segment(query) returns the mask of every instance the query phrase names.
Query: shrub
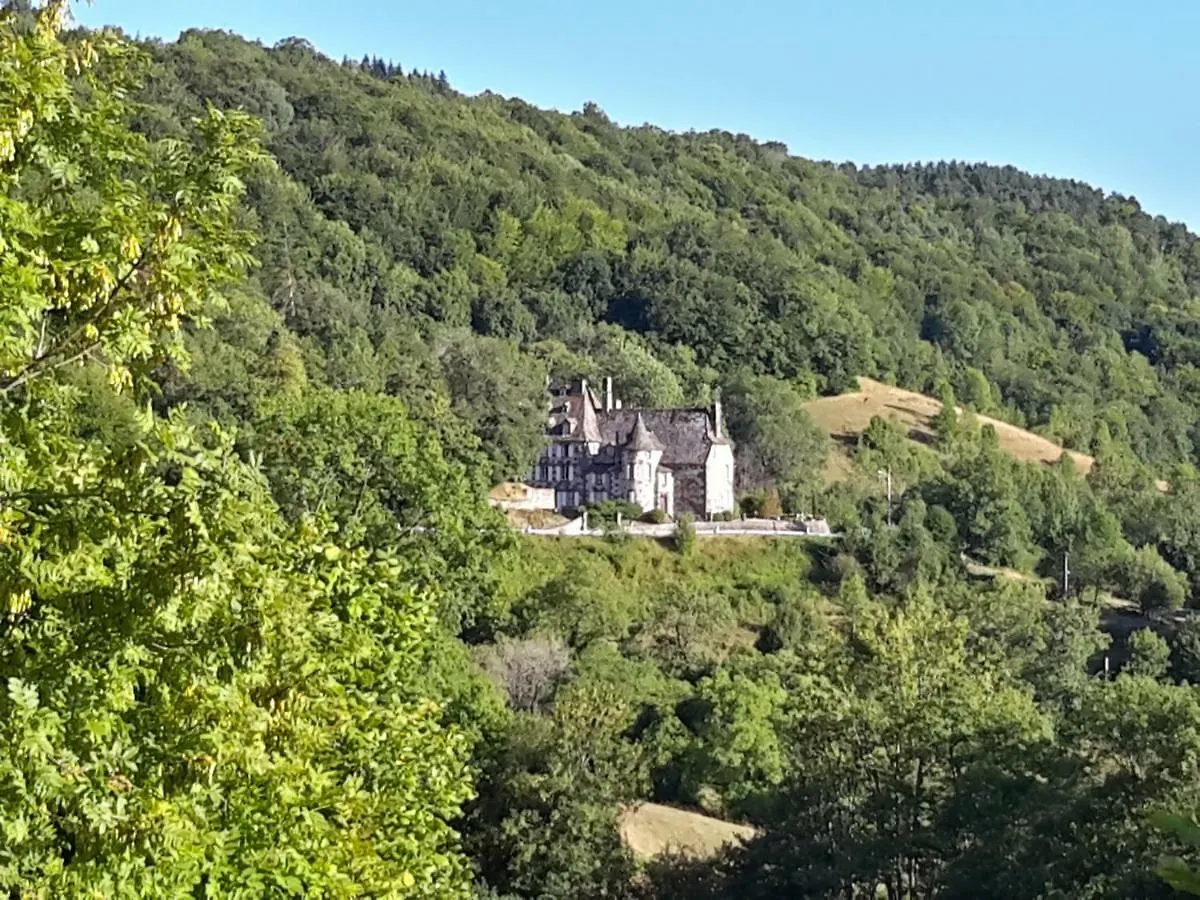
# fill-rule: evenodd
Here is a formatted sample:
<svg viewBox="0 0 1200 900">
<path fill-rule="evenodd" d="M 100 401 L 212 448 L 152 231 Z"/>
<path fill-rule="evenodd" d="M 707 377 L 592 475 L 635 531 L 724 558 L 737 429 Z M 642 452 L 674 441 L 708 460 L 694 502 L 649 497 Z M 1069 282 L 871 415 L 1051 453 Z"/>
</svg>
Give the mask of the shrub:
<svg viewBox="0 0 1200 900">
<path fill-rule="evenodd" d="M 775 518 L 783 515 L 783 509 L 778 490 L 771 488 L 765 492 L 761 509 L 761 515 L 768 518 Z"/>
<path fill-rule="evenodd" d="M 761 493 L 756 492 L 743 496 L 739 501 L 739 507 L 742 514 L 747 517 L 758 517 L 762 514 L 762 510 L 764 505 L 764 498 Z"/>
<path fill-rule="evenodd" d="M 632 521 L 641 517 L 643 513 L 642 509 L 635 504 L 625 501 L 608 500 L 601 503 L 587 506 L 589 517 L 589 522 L 593 527 L 610 528 L 615 527 L 619 516 L 622 521 Z"/>
<path fill-rule="evenodd" d="M 674 536 L 675 548 L 680 555 L 689 556 L 694 552 L 697 539 L 693 516 L 686 515 L 679 518 L 677 522 Z"/>
<path fill-rule="evenodd" d="M 653 524 L 664 524 L 667 520 L 667 516 L 664 510 L 657 508 L 643 514 L 640 518 L 642 522 Z"/>
<path fill-rule="evenodd" d="M 486 673 L 506 695 L 512 708 L 530 712 L 538 711 L 552 696 L 555 688 L 568 674 L 571 660 L 570 651 L 559 637 L 518 640 L 502 639 L 497 643 L 480 650 L 480 663 Z"/>
</svg>

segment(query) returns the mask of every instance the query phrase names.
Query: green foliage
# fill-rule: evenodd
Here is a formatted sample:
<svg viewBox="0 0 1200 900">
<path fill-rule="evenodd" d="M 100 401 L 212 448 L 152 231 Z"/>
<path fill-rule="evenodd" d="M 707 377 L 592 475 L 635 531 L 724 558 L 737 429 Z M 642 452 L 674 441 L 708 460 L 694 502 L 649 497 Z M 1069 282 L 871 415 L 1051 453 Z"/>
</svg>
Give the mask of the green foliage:
<svg viewBox="0 0 1200 900">
<path fill-rule="evenodd" d="M 787 691 L 778 675 L 771 671 L 742 673 L 735 668 L 723 668 L 714 675 L 701 681 L 696 690 L 696 700 L 707 709 L 697 736 L 703 750 L 693 755 L 695 770 L 687 774 L 697 796 L 704 789 L 717 790 L 726 808 L 710 811 L 728 815 L 731 808 L 736 809 L 763 792 L 778 788 L 784 783 L 791 763 L 779 732 L 788 703 Z"/>
<path fill-rule="evenodd" d="M 440 353 L 440 363 L 456 413 L 469 425 L 493 460 L 492 480 L 519 479 L 527 476 L 542 445 L 546 411 L 545 373 L 535 361 L 519 353 L 512 343 L 498 339 L 463 335 L 449 342 Z"/>
<path fill-rule="evenodd" d="M 1126 595 L 1136 600 L 1144 612 L 1177 610 L 1183 603 L 1186 596 L 1186 585 L 1182 577 L 1166 563 L 1153 547 L 1143 547 L 1126 555 L 1117 564 L 1117 580 L 1123 585 Z"/>
<path fill-rule="evenodd" d="M 675 550 L 683 557 L 692 555 L 695 551 L 697 540 L 694 521 L 690 516 L 684 515 L 677 518 L 674 537 Z"/>
<path fill-rule="evenodd" d="M 424 585 L 444 587 L 443 619 L 455 632 L 497 612 L 489 608 L 491 554 L 506 544 L 507 528 L 483 502 L 486 474 L 479 460 L 469 460 L 470 468 L 452 459 L 432 427 L 413 421 L 403 403 L 386 395 L 314 389 L 297 398 L 285 396 L 253 420 L 252 453 L 259 459 L 281 510 L 293 520 L 326 515 L 337 527 L 343 541 L 393 549 L 421 560 L 419 575 Z"/>
<path fill-rule="evenodd" d="M 1170 648 L 1164 639 L 1146 627 L 1133 632 L 1129 640 L 1129 658 L 1123 671 L 1133 674 L 1161 680 L 1167 676 L 1170 656 Z"/>
<path fill-rule="evenodd" d="M 678 586 L 667 590 L 659 599 L 649 618 L 636 629 L 630 640 L 630 648 L 636 657 L 653 659 L 664 672 L 676 678 L 695 677 L 723 662 L 731 650 L 730 639 L 737 623 L 727 600 L 711 589 Z"/>
<path fill-rule="evenodd" d="M 209 111 L 171 139 L 153 139 L 129 129 L 139 111 L 125 99 L 137 84 L 140 60 L 131 46 L 107 34 L 63 41 L 64 4 L 50 2 L 27 29 L 0 19 L 0 294 L 4 297 L 0 398 L 0 567 L 6 652 L 0 659 L 0 831 L 0 887 L 20 896 L 354 895 L 465 896 L 468 877 L 450 822 L 470 795 L 465 735 L 447 726 L 428 684 L 440 596 L 420 583 L 421 559 L 339 539 L 321 516 L 292 524 L 280 516 L 260 473 L 240 460 L 231 437 L 215 427 L 191 428 L 180 411 L 159 419 L 148 409 L 148 373 L 157 363 L 182 361 L 180 325 L 199 320 L 248 263 L 249 235 L 238 228 L 242 178 L 264 159 L 246 116 Z M 101 424 L 105 408 L 120 412 L 118 421 Z"/>
<path fill-rule="evenodd" d="M 0 271 L 5 299 L 0 326 L 0 390 L 9 397 L 48 374 L 88 359 L 102 359 L 112 385 L 130 387 L 155 363 L 180 357 L 179 329 L 184 318 L 204 316 L 220 288 L 249 265 L 250 235 L 236 223 L 243 178 L 263 161 L 256 124 L 246 115 L 212 109 L 187 123 L 183 137 L 154 141 L 129 129 L 134 110 L 124 98 L 137 88 L 144 58 L 133 46 L 106 34 L 68 43 L 59 38 L 67 4 L 53 1 L 38 14 L 36 26 L 25 31 L 0 21 L 0 158 L 0 231 L 4 236 L 4 264 Z"/>
<path fill-rule="evenodd" d="M 464 822 L 464 841 L 487 883 L 503 895 L 560 898 L 618 895 L 626 891 L 633 873 L 632 859 L 619 840 L 616 817 L 619 805 L 637 794 L 645 774 L 636 749 L 619 736 L 629 711 L 613 694 L 579 683 L 560 693 L 551 716 L 519 716 L 481 774 L 479 796 Z"/>
<path fill-rule="evenodd" d="M 875 416 L 859 438 L 854 457 L 858 468 L 869 478 L 883 479 L 885 473 L 890 471 L 895 491 L 899 494 L 906 486 L 918 483 L 937 470 L 938 460 L 932 453 L 912 442 L 903 426 L 893 419 Z"/>
<path fill-rule="evenodd" d="M 1163 684 L 1164 646 L 1146 631 L 1117 680 L 1091 680 L 1088 667 L 1105 647 L 1096 597 L 1111 590 L 1152 611 L 1175 608 L 1200 590 L 1200 500 L 1194 466 L 1200 413 L 1197 237 L 1117 196 L 1008 169 L 952 163 L 860 170 L 812 163 L 739 135 L 618 128 L 594 107 L 566 116 L 488 94 L 465 98 L 445 80 L 375 60 L 337 65 L 298 39 L 267 48 L 211 30 L 148 46 L 150 79 L 131 45 L 105 35 L 58 40 L 59 3 L 0 24 L 0 404 L 0 569 L 8 653 L 0 702 L 1 886 L 41 896 L 230 894 L 463 896 L 469 877 L 449 823 L 456 822 L 482 897 L 621 897 L 635 890 L 634 867 L 615 829 L 619 807 L 632 800 L 697 801 L 766 826 L 763 836 L 704 870 L 676 868 L 682 896 L 1155 896 L 1154 865 L 1170 846 L 1144 825 L 1150 810 L 1197 808 L 1200 710 L 1191 687 Z M 845 535 L 841 543 L 697 541 L 690 520 L 679 522 L 675 553 L 653 542 L 525 541 L 511 558 L 481 497 L 485 481 L 525 477 L 542 443 L 546 376 L 611 378 L 628 404 L 708 404 L 720 383 L 746 487 L 793 510 L 813 501 Z M 877 418 L 860 438 L 851 482 L 816 493 L 828 444 L 803 411 L 813 393 L 848 390 L 860 374 L 941 395 L 936 447 L 920 448 L 896 422 Z M 971 409 L 1035 429 L 1098 458 L 1086 482 L 1070 464 L 1017 465 Z M 1026 573 L 1017 581 L 968 581 L 959 555 Z M 1194 681 L 1191 627 L 1184 622 L 1172 643 L 1173 674 Z M 1049 602 L 1040 576 L 1057 579 L 1069 553 L 1072 593 Z M 895 528 L 885 528 L 878 469 L 893 473 Z M 472 767 L 479 797 L 460 816 Z M 253 230 L 261 266 L 245 279 Z M 265 166 L 257 134 L 280 162 Z"/>
<path fill-rule="evenodd" d="M 641 507 L 634 503 L 627 501 L 608 500 L 587 507 L 590 527 L 615 528 L 619 519 L 622 524 L 640 519 L 643 515 Z"/>
<path fill-rule="evenodd" d="M 1195 868 L 1178 855 L 1165 856 L 1160 862 L 1156 872 L 1172 888 L 1178 892 L 1192 896 L 1200 896 L 1200 877 Z M 1193 817 L 1184 817 L 1159 810 L 1151 819 L 1153 826 L 1171 835 L 1193 853 L 1200 844 L 1200 828 Z"/>
<path fill-rule="evenodd" d="M 1171 653 L 1171 673 L 1178 680 L 1194 684 L 1200 683 L 1200 620 L 1190 614 L 1171 635 L 1169 641 Z"/>
<path fill-rule="evenodd" d="M 355 886 L 392 891 L 419 878 L 424 893 L 444 894 L 461 876 L 447 822 L 468 794 L 462 739 L 441 729 L 436 708 L 417 689 L 434 603 L 413 590 L 401 559 L 366 550 L 341 550 L 312 527 L 295 533 L 278 519 L 260 481 L 237 461 L 227 440 L 206 451 L 189 430 L 174 422 L 156 424 L 127 456 L 110 460 L 100 446 L 50 443 L 35 474 L 7 463 L 7 472 L 30 498 L 6 509 L 8 610 L 7 638 L 22 650 L 7 657 L 1 674 L 9 688 L 0 716 L 6 747 L 8 857 L 0 882 L 63 897 L 118 883 L 147 895 L 182 894 L 203 883 L 220 892 L 268 883 L 293 893 Z M 18 416 L 8 416 L 5 438 L 17 438 Z M 78 480 L 76 491 L 61 492 L 68 471 Z"/>
<path fill-rule="evenodd" d="M 775 487 L 782 492 L 809 492 L 819 482 L 829 448 L 829 439 L 812 421 L 804 407 L 804 395 L 788 383 L 765 376 L 755 376 L 743 373 L 728 383 L 723 394 L 727 424 L 738 453 L 738 478 L 745 488 Z"/>
<path fill-rule="evenodd" d="M 953 389 L 948 383 L 943 383 L 940 389 L 939 397 L 940 409 L 934 420 L 934 431 L 940 445 L 950 449 L 954 448 L 959 426 L 956 404 L 957 403 Z"/>
<path fill-rule="evenodd" d="M 832 664 L 818 667 L 796 658 L 787 674 L 772 739 L 783 743 L 790 765 L 770 777 L 786 781 L 777 805 L 767 810 L 767 832 L 735 860 L 728 896 L 833 895 L 885 885 L 894 895 L 900 888 L 892 880 L 902 878 L 914 895 L 929 895 L 946 860 L 936 848 L 954 846 L 959 793 L 975 782 L 975 765 L 989 769 L 1007 757 L 1016 760 L 1025 746 L 1049 735 L 1048 723 L 1023 691 L 968 660 L 966 623 L 943 612 L 929 598 L 918 598 L 891 612 L 864 606 L 854 616 L 849 642 L 827 654 Z"/>
</svg>

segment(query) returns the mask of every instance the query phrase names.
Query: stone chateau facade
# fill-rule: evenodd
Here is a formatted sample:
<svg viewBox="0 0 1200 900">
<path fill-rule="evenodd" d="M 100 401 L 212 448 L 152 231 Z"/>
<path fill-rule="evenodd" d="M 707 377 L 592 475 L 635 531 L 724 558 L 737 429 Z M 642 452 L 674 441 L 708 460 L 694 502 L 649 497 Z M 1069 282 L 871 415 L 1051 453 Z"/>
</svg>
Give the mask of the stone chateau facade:
<svg viewBox="0 0 1200 900">
<path fill-rule="evenodd" d="M 553 489 L 555 510 L 564 511 L 607 500 L 630 501 L 647 513 L 658 508 L 671 517 L 687 513 L 702 519 L 734 511 L 734 446 L 726 436 L 721 405 L 718 399 L 711 408 L 629 408 L 614 397 L 611 377 L 605 379 L 602 396 L 591 390 L 586 380 L 552 391 L 545 446 L 528 481 L 532 487 Z"/>
</svg>

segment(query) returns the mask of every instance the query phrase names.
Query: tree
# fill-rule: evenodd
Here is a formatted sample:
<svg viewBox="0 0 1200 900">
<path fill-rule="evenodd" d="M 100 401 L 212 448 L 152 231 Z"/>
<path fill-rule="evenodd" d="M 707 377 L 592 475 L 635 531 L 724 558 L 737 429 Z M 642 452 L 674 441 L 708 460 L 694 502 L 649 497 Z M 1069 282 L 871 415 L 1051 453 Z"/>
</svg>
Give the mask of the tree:
<svg viewBox="0 0 1200 900">
<path fill-rule="evenodd" d="M 787 773 L 788 760 L 779 726 L 787 703 L 787 694 L 779 678 L 770 671 L 748 674 L 724 669 L 703 680 L 697 689 L 697 699 L 708 711 L 699 727 L 698 744 L 692 754 L 692 770 L 687 774 L 697 795 L 704 789 L 718 789 L 724 809 L 715 811 L 728 814 L 746 810 L 746 803 L 783 784 Z"/>
<path fill-rule="evenodd" d="M 1178 680 L 1194 684 L 1200 683 L 1200 619 L 1190 614 L 1177 628 L 1169 639 L 1171 651 L 1171 674 Z"/>
<path fill-rule="evenodd" d="M 492 480 L 527 479 L 541 447 L 546 418 L 545 371 L 539 363 L 522 353 L 512 343 L 499 339 L 462 335 L 448 342 L 440 354 L 441 367 L 457 414 L 467 422 L 493 460 Z"/>
<path fill-rule="evenodd" d="M 957 402 L 952 388 L 949 383 L 942 383 L 939 396 L 940 408 L 933 421 L 934 431 L 940 445 L 947 448 L 951 448 L 957 438 L 958 428 Z"/>
<path fill-rule="evenodd" d="M 528 712 L 537 712 L 549 701 L 556 686 L 568 675 L 571 660 L 570 651 L 560 639 L 551 638 L 516 640 L 502 639 L 481 652 L 482 667 L 504 693 L 513 708 Z"/>
<path fill-rule="evenodd" d="M 65 3 L 49 2 L 27 32 L 0 22 L 0 257 L 0 483 L 0 573 L 6 653 L 0 656 L 0 828 L 5 836 L 0 889 L 39 896 L 361 893 L 464 896 L 467 876 L 449 823 L 469 794 L 463 737 L 442 725 L 439 707 L 420 688 L 437 599 L 414 589 L 410 562 L 380 550 L 338 545 L 319 520 L 292 527 L 279 516 L 259 474 L 239 460 L 229 435 L 188 427 L 180 415 L 158 420 L 146 409 L 148 375 L 156 362 L 180 358 L 179 325 L 198 318 L 247 263 L 250 236 L 237 228 L 242 177 L 262 160 L 253 125 L 246 117 L 210 110 L 182 140 L 154 141 L 129 130 L 138 55 L 110 34 L 64 41 Z M 109 448 L 83 427 L 70 370 L 86 358 L 141 408 L 137 439 Z"/>
<path fill-rule="evenodd" d="M 1117 563 L 1114 577 L 1126 596 L 1137 601 L 1144 612 L 1168 611 L 1180 608 L 1186 597 L 1186 586 L 1182 577 L 1160 556 L 1155 548 L 1147 546 L 1126 553 Z"/>
<path fill-rule="evenodd" d="M 432 424 L 415 421 L 402 401 L 380 394 L 312 389 L 299 398 L 285 396 L 267 405 L 252 422 L 253 434 L 246 440 L 260 461 L 280 509 L 293 520 L 326 515 L 336 525 L 343 541 L 388 548 L 421 560 L 421 583 L 439 587 L 446 604 L 441 616 L 454 633 L 500 611 L 494 607 L 493 567 L 511 544 L 507 527 L 485 503 L 487 461 L 458 451 L 457 456 L 469 459 L 465 466 L 446 448 Z"/>
<path fill-rule="evenodd" d="M 744 490 L 775 486 L 782 493 L 803 493 L 820 483 L 829 444 L 827 435 L 814 424 L 803 404 L 804 398 L 800 392 L 785 382 L 765 376 L 754 376 L 741 373 L 730 382 L 723 393 L 725 414 L 730 434 L 737 447 L 739 480 Z"/>
<path fill-rule="evenodd" d="M 695 553 L 697 538 L 694 519 L 687 515 L 679 516 L 675 526 L 674 541 L 675 548 L 681 556 L 688 557 Z"/>
<path fill-rule="evenodd" d="M 1024 690 L 970 661 L 966 648 L 967 623 L 946 613 L 930 596 L 920 594 L 891 612 L 871 606 L 858 609 L 842 660 L 824 672 L 798 672 L 783 681 L 790 702 L 782 717 L 782 737 L 790 755 L 789 778 L 762 835 L 733 857 L 726 895 L 752 897 L 833 895 L 884 890 L 889 897 L 934 895 L 956 848 L 970 842 L 975 822 L 963 820 L 958 811 L 982 800 L 988 777 L 1019 772 L 1023 752 L 1049 737 L 1049 724 Z"/>
<path fill-rule="evenodd" d="M 464 826 L 464 840 L 488 885 L 503 896 L 532 896 L 563 900 L 586 896 L 622 896 L 634 873 L 629 851 L 621 844 L 617 822 L 618 806 L 636 796 L 645 780 L 638 749 L 624 740 L 620 731 L 627 726 L 628 710 L 616 695 L 585 684 L 573 684 L 561 690 L 549 716 L 518 715 L 488 760 L 480 779 L 479 799 L 470 807 Z"/>
<path fill-rule="evenodd" d="M 736 645 L 735 631 L 736 619 L 727 598 L 704 588 L 673 584 L 665 595 L 660 597 L 650 617 L 635 630 L 629 641 L 630 648 L 638 655 L 654 660 L 661 669 L 675 677 L 695 676 L 710 670 L 724 660 Z"/>
<path fill-rule="evenodd" d="M 1161 680 L 1166 677 L 1169 663 L 1170 649 L 1166 641 L 1147 627 L 1134 631 L 1129 640 L 1129 658 L 1123 671 L 1133 674 Z"/>
</svg>

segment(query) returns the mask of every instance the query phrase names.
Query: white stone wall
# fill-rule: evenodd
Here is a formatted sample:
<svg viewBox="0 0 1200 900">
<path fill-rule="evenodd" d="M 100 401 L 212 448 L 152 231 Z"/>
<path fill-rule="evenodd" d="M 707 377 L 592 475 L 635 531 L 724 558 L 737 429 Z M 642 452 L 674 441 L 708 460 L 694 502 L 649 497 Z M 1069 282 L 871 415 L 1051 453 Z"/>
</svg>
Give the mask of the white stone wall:
<svg viewBox="0 0 1200 900">
<path fill-rule="evenodd" d="M 668 517 L 675 518 L 675 489 L 673 473 L 660 465 L 657 475 L 656 506 L 664 510 Z"/>
<path fill-rule="evenodd" d="M 503 498 L 492 501 L 493 505 L 503 510 L 533 511 L 538 510 L 553 510 L 555 506 L 555 493 L 553 488 L 548 488 L 525 486 L 524 497 Z"/>
<path fill-rule="evenodd" d="M 734 460 L 732 446 L 715 444 L 710 449 L 705 468 L 705 514 L 710 515 L 732 512 L 735 504 L 734 483 Z"/>
<path fill-rule="evenodd" d="M 633 468 L 633 475 L 630 487 L 631 501 L 647 512 L 656 508 L 657 468 L 662 455 L 661 451 L 639 451 L 630 455 Z"/>
</svg>

